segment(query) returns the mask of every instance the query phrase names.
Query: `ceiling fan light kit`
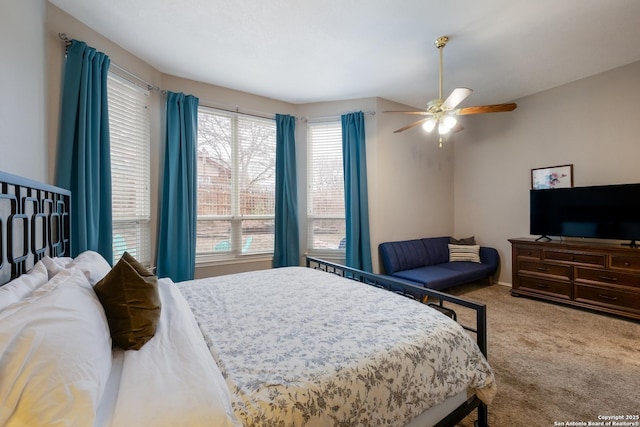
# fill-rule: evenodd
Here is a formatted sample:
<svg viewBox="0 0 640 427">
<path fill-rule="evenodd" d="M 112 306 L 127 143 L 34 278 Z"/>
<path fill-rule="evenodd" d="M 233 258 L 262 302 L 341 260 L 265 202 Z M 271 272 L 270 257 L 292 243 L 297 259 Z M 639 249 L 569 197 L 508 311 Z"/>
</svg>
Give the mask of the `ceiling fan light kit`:
<svg viewBox="0 0 640 427">
<path fill-rule="evenodd" d="M 437 122 L 437 119 L 433 118 L 430 118 L 424 122 L 422 126 L 424 130 L 430 133 L 431 132 L 432 132 Z"/>
<path fill-rule="evenodd" d="M 457 133 L 464 128 L 459 124 L 454 116 L 461 115 L 481 114 L 485 113 L 511 111 L 518 106 L 514 103 L 488 105 L 457 108 L 459 104 L 467 98 L 473 91 L 468 88 L 455 88 L 447 98 L 443 100 L 443 50 L 449 40 L 448 36 L 441 36 L 435 39 L 434 44 L 439 51 L 439 97 L 427 103 L 426 111 L 385 111 L 385 113 L 398 113 L 428 116 L 394 131 L 394 133 L 398 133 L 418 125 L 422 125 L 423 129 L 430 133 L 437 127 L 439 136 L 440 148 L 442 145 L 442 136 L 452 131 Z"/>
</svg>

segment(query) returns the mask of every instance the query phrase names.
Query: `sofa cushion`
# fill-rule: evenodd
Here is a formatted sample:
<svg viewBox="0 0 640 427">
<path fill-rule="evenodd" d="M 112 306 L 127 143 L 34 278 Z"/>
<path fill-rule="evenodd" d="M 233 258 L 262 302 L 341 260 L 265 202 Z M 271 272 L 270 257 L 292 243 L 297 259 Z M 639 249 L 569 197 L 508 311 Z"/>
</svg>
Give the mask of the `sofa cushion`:
<svg viewBox="0 0 640 427">
<path fill-rule="evenodd" d="M 449 253 L 448 246 L 450 237 L 437 237 L 391 242 L 386 242 L 379 245 L 380 253 L 387 274 L 391 275 L 399 271 L 414 269 L 422 266 L 438 264 L 449 261 Z"/>
<path fill-rule="evenodd" d="M 449 251 L 448 246 L 450 238 L 449 235 L 445 237 L 425 238 L 421 239 L 425 250 L 427 254 L 428 265 L 432 265 L 444 263 L 449 261 Z"/>
<path fill-rule="evenodd" d="M 493 266 L 471 262 L 447 262 L 441 264 L 421 267 L 403 271 L 396 272 L 393 276 L 418 283 L 431 289 L 438 290 L 446 289 L 466 282 L 484 279 L 493 273 Z"/>
</svg>

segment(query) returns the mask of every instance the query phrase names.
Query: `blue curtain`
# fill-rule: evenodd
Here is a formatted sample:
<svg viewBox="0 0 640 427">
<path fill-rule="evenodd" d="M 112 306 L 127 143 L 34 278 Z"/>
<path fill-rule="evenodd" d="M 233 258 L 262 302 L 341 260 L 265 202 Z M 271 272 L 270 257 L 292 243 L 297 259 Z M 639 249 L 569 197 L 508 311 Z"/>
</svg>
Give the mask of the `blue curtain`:
<svg viewBox="0 0 640 427">
<path fill-rule="evenodd" d="M 180 93 L 167 92 L 166 115 L 166 137 L 160 218 L 158 238 L 157 271 L 158 277 L 169 277 L 175 282 L 193 279 L 195 264 L 196 238 L 196 198 L 197 184 L 196 157 L 198 98 Z"/>
<path fill-rule="evenodd" d="M 355 268 L 370 272 L 372 272 L 372 265 L 370 243 L 366 159 L 364 117 L 362 112 L 341 115 L 342 129 L 345 204 L 346 228 L 346 265 Z"/>
<path fill-rule="evenodd" d="M 276 135 L 276 172 L 275 211 L 275 237 L 273 267 L 296 266 L 300 265 L 297 189 L 295 142 L 295 117 L 288 115 L 282 115 L 276 114 L 276 121 L 277 130 Z"/>
<path fill-rule="evenodd" d="M 109 263 L 113 259 L 110 149 L 107 92 L 107 78 L 110 60 L 106 55 L 74 39 L 68 47 L 64 69 L 56 175 L 56 185 L 71 190 L 71 254 L 74 256 L 86 250 L 98 251 Z"/>
</svg>

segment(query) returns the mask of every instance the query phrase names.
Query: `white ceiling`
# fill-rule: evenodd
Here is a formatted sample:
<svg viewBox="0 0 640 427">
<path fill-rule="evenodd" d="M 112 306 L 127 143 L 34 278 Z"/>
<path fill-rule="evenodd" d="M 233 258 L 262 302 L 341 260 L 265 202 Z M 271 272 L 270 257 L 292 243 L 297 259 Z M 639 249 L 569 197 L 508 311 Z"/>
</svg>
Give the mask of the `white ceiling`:
<svg viewBox="0 0 640 427">
<path fill-rule="evenodd" d="M 444 96 L 455 87 L 470 87 L 475 91 L 462 105 L 466 106 L 507 102 L 572 81 L 640 60 L 640 0 L 253 0 L 48 0 L 63 10 L 164 73 L 260 95 L 296 104 L 370 97 L 380 97 L 421 108 L 438 94 L 438 53 L 433 43 L 436 37 L 447 34 L 450 40 L 444 51 Z"/>
</svg>

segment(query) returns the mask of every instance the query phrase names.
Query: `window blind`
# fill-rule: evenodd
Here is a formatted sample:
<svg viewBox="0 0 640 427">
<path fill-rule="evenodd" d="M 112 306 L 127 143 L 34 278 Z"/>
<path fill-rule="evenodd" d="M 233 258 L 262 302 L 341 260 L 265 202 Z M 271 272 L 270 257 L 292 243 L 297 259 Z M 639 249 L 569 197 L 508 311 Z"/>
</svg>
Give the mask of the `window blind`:
<svg viewBox="0 0 640 427">
<path fill-rule="evenodd" d="M 345 227 L 344 188 L 342 153 L 342 129 L 340 121 L 321 123 L 309 123 L 307 128 L 308 158 L 308 213 L 308 245 L 310 250 L 344 249 Z"/>
<path fill-rule="evenodd" d="M 151 262 L 150 237 L 150 117 L 148 108 L 149 92 L 110 72 L 107 85 L 108 91 L 109 120 L 112 180 L 113 249 L 115 264 L 126 250 L 144 265 L 150 266 Z"/>
</svg>

